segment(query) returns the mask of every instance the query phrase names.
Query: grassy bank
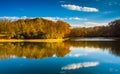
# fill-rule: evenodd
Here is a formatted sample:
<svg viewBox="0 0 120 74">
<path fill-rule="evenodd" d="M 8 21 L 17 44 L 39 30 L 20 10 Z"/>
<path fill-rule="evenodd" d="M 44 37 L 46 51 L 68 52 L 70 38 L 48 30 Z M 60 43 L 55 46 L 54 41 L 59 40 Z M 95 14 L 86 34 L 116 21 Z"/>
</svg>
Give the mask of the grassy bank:
<svg viewBox="0 0 120 74">
<path fill-rule="evenodd" d="M 0 39 L 0 42 L 62 42 L 69 39 L 70 38 L 67 38 L 63 39 Z"/>
</svg>

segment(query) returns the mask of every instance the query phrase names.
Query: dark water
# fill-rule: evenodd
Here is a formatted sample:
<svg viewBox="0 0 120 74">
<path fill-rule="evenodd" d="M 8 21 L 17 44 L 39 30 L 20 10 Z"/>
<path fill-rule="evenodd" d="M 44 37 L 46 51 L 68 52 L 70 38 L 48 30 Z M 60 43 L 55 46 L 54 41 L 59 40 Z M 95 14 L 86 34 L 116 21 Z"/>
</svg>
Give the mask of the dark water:
<svg viewBox="0 0 120 74">
<path fill-rule="evenodd" d="M 81 41 L 77 40 L 79 41 L 71 41 L 59 43 L 0 43 L 0 74 L 120 74 L 120 42 L 118 41 L 113 41 L 109 40 L 101 41 Z"/>
</svg>

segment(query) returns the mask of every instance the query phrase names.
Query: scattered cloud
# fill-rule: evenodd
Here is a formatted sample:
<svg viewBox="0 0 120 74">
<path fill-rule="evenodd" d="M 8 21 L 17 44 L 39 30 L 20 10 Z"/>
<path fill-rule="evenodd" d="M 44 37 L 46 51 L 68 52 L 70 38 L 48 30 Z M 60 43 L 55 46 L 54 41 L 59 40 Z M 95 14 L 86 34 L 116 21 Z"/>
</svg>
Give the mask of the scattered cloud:
<svg viewBox="0 0 120 74">
<path fill-rule="evenodd" d="M 61 6 L 70 10 L 75 10 L 79 11 L 81 8 L 81 7 L 76 5 L 64 4 L 65 5 L 61 5 Z"/>
<path fill-rule="evenodd" d="M 71 27 L 75 28 L 76 27 L 89 27 L 100 26 L 104 26 L 108 25 L 108 21 L 107 23 L 103 22 L 102 23 L 100 22 L 82 22 L 84 23 L 76 24 L 72 24 L 71 22 Z"/>
<path fill-rule="evenodd" d="M 84 25 L 80 24 L 71 24 L 72 29 L 73 28 L 80 27 L 86 27 Z"/>
<path fill-rule="evenodd" d="M 70 20 L 79 21 L 88 20 L 86 18 L 74 17 L 43 17 L 41 18 L 52 20 L 54 21 L 59 20 Z"/>
<path fill-rule="evenodd" d="M 90 22 L 84 22 L 84 24 L 86 27 L 90 27 L 99 26 L 105 26 L 109 24 L 107 23 L 102 23 Z"/>
<path fill-rule="evenodd" d="M 60 20 L 69 21 L 73 20 L 74 21 L 81 21 L 88 20 L 86 18 L 74 17 L 40 17 L 38 18 L 42 18 L 54 21 Z M 15 20 L 21 19 L 32 18 L 37 18 L 35 17 L 30 17 L 24 16 L 20 17 L 14 16 L 2 16 L 4 17 L 0 17 L 0 19 L 6 19 L 14 21 Z"/>
<path fill-rule="evenodd" d="M 81 68 L 94 67 L 100 64 L 98 63 L 100 62 L 85 62 L 83 63 L 76 63 L 70 64 L 61 68 L 63 70 L 73 70 Z"/>
<path fill-rule="evenodd" d="M 95 8 L 89 7 L 83 7 L 76 5 L 66 4 L 62 4 L 61 7 L 71 10 L 79 11 L 88 12 L 98 12 L 99 10 Z"/>
<path fill-rule="evenodd" d="M 20 17 L 14 16 L 2 16 L 4 17 L 0 17 L 0 19 L 5 19 L 13 21 L 20 19 L 26 19 L 28 17 L 24 16 Z"/>
<path fill-rule="evenodd" d="M 60 20 L 67 21 L 69 23 L 69 21 L 79 21 L 77 22 L 83 21 L 87 21 L 88 19 L 87 18 L 73 17 L 38 17 L 38 18 L 42 18 L 54 21 Z M 90 27 L 99 26 L 103 26 L 108 25 L 108 23 L 104 23 L 90 22 L 84 22 L 81 24 L 70 24 L 72 27 Z M 0 17 L 0 21 L 2 19 L 7 19 L 13 21 L 15 21 L 19 19 L 24 19 L 31 18 L 35 18 L 37 17 L 30 17 L 24 16 L 20 17 L 14 16 L 2 16 L 4 17 Z M 106 13 L 107 13 L 107 12 L 106 11 Z"/>
<path fill-rule="evenodd" d="M 82 20 L 88 20 L 86 18 L 82 18 L 76 17 L 72 17 L 71 19 L 75 20 L 79 20 L 77 21 Z M 70 19 L 70 18 L 69 17 L 69 19 Z"/>
</svg>

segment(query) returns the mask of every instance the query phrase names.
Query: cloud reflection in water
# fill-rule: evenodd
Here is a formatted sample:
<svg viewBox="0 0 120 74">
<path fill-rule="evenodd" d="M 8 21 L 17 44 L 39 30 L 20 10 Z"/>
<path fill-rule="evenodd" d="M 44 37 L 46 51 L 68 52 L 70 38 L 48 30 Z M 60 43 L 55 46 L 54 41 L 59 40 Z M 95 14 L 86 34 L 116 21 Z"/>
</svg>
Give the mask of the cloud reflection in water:
<svg viewBox="0 0 120 74">
<path fill-rule="evenodd" d="M 73 70 L 81 68 L 93 67 L 99 65 L 99 62 L 85 62 L 81 63 L 75 63 L 67 65 L 61 68 L 63 70 Z"/>
</svg>

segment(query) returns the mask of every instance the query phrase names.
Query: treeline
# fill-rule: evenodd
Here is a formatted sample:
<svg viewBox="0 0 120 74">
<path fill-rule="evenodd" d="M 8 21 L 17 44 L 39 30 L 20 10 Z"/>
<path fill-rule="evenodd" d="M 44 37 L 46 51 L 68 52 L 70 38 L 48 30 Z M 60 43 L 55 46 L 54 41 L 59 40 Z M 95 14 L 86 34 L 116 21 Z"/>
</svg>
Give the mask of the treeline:
<svg viewBox="0 0 120 74">
<path fill-rule="evenodd" d="M 20 19 L 16 21 L 2 20 L 0 20 L 0 38 L 4 38 L 13 39 L 60 39 L 71 36 L 72 37 L 120 37 L 120 19 L 109 23 L 107 26 L 103 26 L 87 27 L 89 28 L 84 27 L 70 28 L 70 25 L 67 23 L 63 21 L 59 20 L 55 22 L 53 21 L 41 18 L 38 18 L 30 19 L 29 18 L 24 20 L 22 19 Z"/>
<path fill-rule="evenodd" d="M 71 35 L 70 33 L 71 37 L 120 37 L 120 19 L 118 20 L 114 20 L 116 21 L 111 22 L 106 26 L 99 26 L 84 28 L 86 27 L 79 27 L 71 29 Z"/>
<path fill-rule="evenodd" d="M 11 39 L 15 38 L 13 39 L 53 39 L 64 38 L 68 36 L 70 32 L 70 25 L 67 23 L 60 20 L 56 21 L 58 22 L 53 22 L 53 21 L 41 18 L 29 19 L 30 18 L 23 20 L 24 19 L 20 19 L 16 21 L 2 20 L 0 20 L 0 36 L 7 36 L 7 38 Z"/>
</svg>

